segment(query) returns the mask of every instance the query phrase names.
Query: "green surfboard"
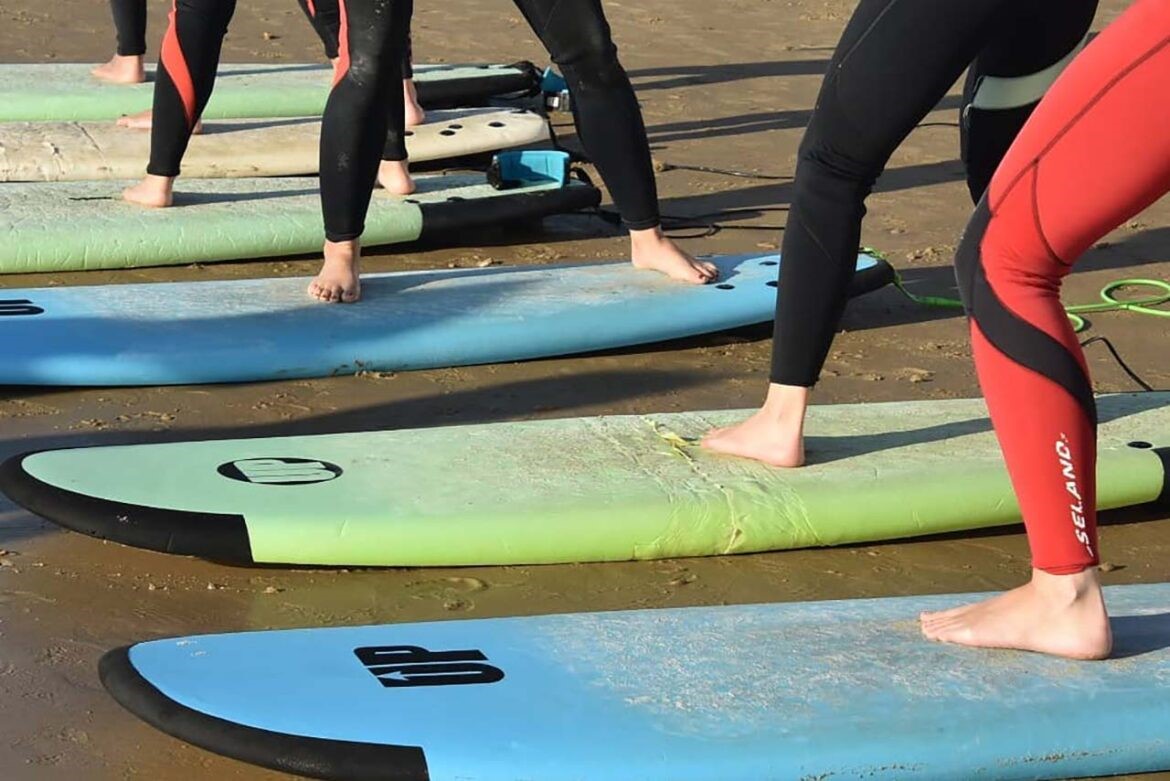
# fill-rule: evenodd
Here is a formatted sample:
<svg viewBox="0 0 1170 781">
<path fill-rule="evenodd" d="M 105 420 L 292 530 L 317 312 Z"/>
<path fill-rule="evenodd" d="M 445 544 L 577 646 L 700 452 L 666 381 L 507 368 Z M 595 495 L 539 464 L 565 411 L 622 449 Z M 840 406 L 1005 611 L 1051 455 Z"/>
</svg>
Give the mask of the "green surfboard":
<svg viewBox="0 0 1170 781">
<path fill-rule="evenodd" d="M 128 545 L 242 563 L 409 566 L 549 563 L 716 555 L 873 541 L 1018 523 L 1019 511 L 982 400 L 957 400 L 823 406 L 812 408 L 807 428 L 810 466 L 791 471 L 707 453 L 695 441 L 709 428 L 743 419 L 745 411 L 620 416 L 296 437 L 89 448 L 42 452 L 9 460 L 0 469 L 0 489 L 18 503 L 60 525 Z M 1112 508 L 1170 499 L 1166 473 L 1170 458 L 1170 392 L 1100 397 L 1099 508 Z"/>
<path fill-rule="evenodd" d="M 148 209 L 122 201 L 120 191 L 131 182 L 86 181 L 0 184 L 0 274 L 114 269 L 247 259 L 318 252 L 324 240 L 318 181 L 314 178 L 180 179 L 173 208 Z M 597 206 L 600 196 L 596 188 L 574 180 L 565 186 L 553 180 L 496 191 L 481 173 L 417 176 L 418 192 L 406 198 L 376 190 L 369 209 L 362 241 L 365 246 L 405 243 L 424 238 L 457 239 L 461 230 L 514 221 L 538 220 L 546 216 Z"/>
<path fill-rule="evenodd" d="M 111 120 L 151 108 L 153 96 L 153 68 L 149 69 L 147 83 L 130 85 L 102 83 L 91 76 L 92 63 L 37 63 L 33 64 L 0 64 L 0 121 Z M 328 64 L 308 63 L 263 64 L 236 63 L 220 65 L 213 94 L 201 117 L 205 119 L 295 117 L 317 115 L 323 111 L 331 87 L 332 69 Z M 416 65 L 414 78 L 420 101 L 427 109 L 471 105 L 493 96 L 538 90 L 540 72 L 530 63 L 510 64 L 464 64 Z"/>
</svg>

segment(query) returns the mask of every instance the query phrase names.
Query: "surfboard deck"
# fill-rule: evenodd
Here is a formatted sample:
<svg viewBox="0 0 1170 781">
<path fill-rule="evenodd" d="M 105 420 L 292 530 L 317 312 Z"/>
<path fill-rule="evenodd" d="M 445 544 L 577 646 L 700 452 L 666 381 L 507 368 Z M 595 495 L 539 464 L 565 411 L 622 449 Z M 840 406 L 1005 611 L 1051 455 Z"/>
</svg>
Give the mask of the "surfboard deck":
<svg viewBox="0 0 1170 781">
<path fill-rule="evenodd" d="M 696 442 L 708 429 L 742 420 L 749 411 L 649 414 L 307 436 L 49 450 L 8 460 L 0 469 L 0 492 L 51 522 L 97 537 L 158 551 L 244 564 L 375 566 L 505 565 L 706 556 L 885 540 L 1019 523 L 1018 507 L 981 399 L 813 406 L 807 423 L 809 466 L 791 471 L 706 452 Z M 1102 396 L 1099 401 L 1098 507 L 1109 508 L 1170 500 L 1170 392 Z"/>
<path fill-rule="evenodd" d="M 982 594 L 632 611 L 207 635 L 152 641 L 109 652 L 100 663 L 101 680 L 114 698 L 131 712 L 170 735 L 229 757 L 313 778 L 363 781 L 388 778 L 424 781 L 517 781 L 535 778 L 568 781 L 788 781 L 792 779 L 1050 779 L 1143 772 L 1170 769 L 1170 585 L 1156 584 L 1105 588 L 1113 618 L 1116 658 L 1101 662 L 1076 662 L 1020 652 L 976 650 L 927 642 L 919 634 L 917 614 L 985 598 Z"/>
<path fill-rule="evenodd" d="M 247 259 L 319 252 L 324 240 L 318 182 L 310 178 L 240 178 L 236 179 L 183 179 L 177 187 L 173 208 L 148 209 L 124 202 L 119 193 L 132 182 L 96 181 L 0 184 L 0 274 L 111 269 Z M 595 207 L 601 199 L 596 188 L 575 181 L 564 187 L 553 181 L 509 190 L 493 190 L 482 173 L 416 176 L 418 192 L 405 198 L 376 190 L 367 217 L 363 245 L 370 246 L 408 242 L 432 236 L 454 241 L 461 230 Z"/>
<path fill-rule="evenodd" d="M 34 64 L 0 64 L 0 122 L 79 120 L 110 120 L 152 108 L 154 69 L 149 70 L 146 84 L 120 85 L 99 82 L 89 74 L 95 64 L 73 63 L 42 63 Z M 332 68 L 327 64 L 307 63 L 265 64 L 221 64 L 213 94 L 203 114 L 203 119 L 293 117 L 321 115 L 332 83 Z M 425 108 L 441 108 L 478 103 L 491 97 L 538 89 L 540 74 L 530 62 L 511 64 L 468 64 L 414 65 L 414 78 L 420 101 Z"/>
<path fill-rule="evenodd" d="M 143 175 L 150 152 L 150 131 L 121 128 L 108 122 L 33 122 L 0 124 L 0 181 L 16 182 L 129 179 Z M 288 176 L 318 173 L 320 122 L 319 117 L 256 120 L 208 121 L 202 134 L 193 136 L 182 163 L 184 177 L 203 178 Z M 548 122 L 539 114 L 525 110 L 485 108 L 430 112 L 425 124 L 408 130 L 407 147 L 411 160 L 416 163 L 464 157 L 549 141 Z"/>
<path fill-rule="evenodd" d="M 634 268 L 627 262 L 423 271 L 364 275 L 362 301 L 356 306 L 322 306 L 305 295 L 310 278 L 278 278 L 207 282 L 88 286 L 4 290 L 0 307 L 0 343 L 0 384 L 145 385 L 236 382 L 352 374 L 361 371 L 396 371 L 501 362 L 571 354 L 684 337 L 768 321 L 774 314 L 777 256 L 752 254 L 714 258 L 722 274 L 718 285 L 692 286 Z M 888 282 L 890 272 L 884 261 L 861 257 L 853 293 L 867 292 Z"/>
</svg>

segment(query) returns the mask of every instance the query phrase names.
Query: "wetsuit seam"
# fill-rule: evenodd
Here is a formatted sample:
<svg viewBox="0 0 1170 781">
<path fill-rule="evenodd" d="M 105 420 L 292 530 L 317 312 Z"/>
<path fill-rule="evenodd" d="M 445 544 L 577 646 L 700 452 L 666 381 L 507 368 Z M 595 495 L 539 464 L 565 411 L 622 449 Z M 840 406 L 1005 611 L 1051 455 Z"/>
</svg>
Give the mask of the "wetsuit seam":
<svg viewBox="0 0 1170 781">
<path fill-rule="evenodd" d="M 1058 255 L 1049 241 L 1043 226 L 1043 222 L 1041 218 L 1038 189 L 1039 167 L 1040 161 L 1036 160 L 1029 166 L 1033 171 L 1031 191 L 1031 207 L 1033 221 L 1037 235 L 1051 260 L 1065 267 L 1071 267 L 1072 263 L 1066 261 Z"/>
<path fill-rule="evenodd" d="M 542 39 L 547 35 L 549 24 L 555 15 L 563 0 L 557 0 L 551 8 L 550 8 L 542 21 L 541 32 L 540 36 Z"/>
<path fill-rule="evenodd" d="M 835 66 L 834 71 L 838 71 L 842 69 L 849 59 L 866 40 L 872 33 L 875 28 L 895 6 L 899 4 L 899 0 L 894 0 L 887 5 L 860 35 L 857 40 L 847 51 L 843 53 L 841 58 Z"/>
</svg>

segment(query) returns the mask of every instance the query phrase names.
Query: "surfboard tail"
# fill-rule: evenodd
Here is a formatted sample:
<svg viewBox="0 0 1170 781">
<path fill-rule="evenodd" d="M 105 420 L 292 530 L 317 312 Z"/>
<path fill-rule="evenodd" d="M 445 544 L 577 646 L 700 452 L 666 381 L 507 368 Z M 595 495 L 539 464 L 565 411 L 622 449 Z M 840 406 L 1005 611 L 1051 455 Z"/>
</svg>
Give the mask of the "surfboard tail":
<svg viewBox="0 0 1170 781">
<path fill-rule="evenodd" d="M 245 518 L 241 515 L 192 512 L 125 503 L 77 493 L 36 478 L 24 468 L 24 461 L 38 453 L 32 452 L 9 458 L 0 465 L 0 492 L 29 511 L 71 530 L 94 537 L 165 553 L 196 556 L 212 560 L 244 564 L 254 563 Z"/>
<path fill-rule="evenodd" d="M 601 199 L 600 191 L 594 186 L 575 182 L 558 189 L 509 194 L 473 201 L 424 202 L 420 206 L 423 222 L 419 241 L 440 241 L 464 231 L 524 220 L 536 220 L 549 216 L 598 207 Z"/>
<path fill-rule="evenodd" d="M 143 721 L 171 736 L 221 755 L 260 766 L 311 778 L 346 781 L 429 781 L 430 777 L 423 748 L 412 746 L 384 745 L 286 734 L 235 723 L 197 711 L 170 698 L 141 675 L 134 666 L 131 646 L 109 650 L 100 660 L 98 668 L 100 680 L 110 695 L 121 705 Z"/>
</svg>

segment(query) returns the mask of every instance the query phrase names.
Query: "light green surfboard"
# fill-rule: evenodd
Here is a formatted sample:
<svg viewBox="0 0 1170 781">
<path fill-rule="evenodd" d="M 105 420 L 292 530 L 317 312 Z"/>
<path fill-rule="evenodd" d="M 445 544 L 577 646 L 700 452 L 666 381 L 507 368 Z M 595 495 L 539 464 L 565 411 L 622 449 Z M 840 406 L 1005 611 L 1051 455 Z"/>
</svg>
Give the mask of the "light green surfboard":
<svg viewBox="0 0 1170 781">
<path fill-rule="evenodd" d="M 18 273 L 110 269 L 258 258 L 317 252 L 325 241 L 317 178 L 242 178 L 206 180 L 179 180 L 173 208 L 149 209 L 127 203 L 120 198 L 122 188 L 132 183 L 95 181 L 0 184 L 0 273 Z M 505 190 L 493 190 L 483 174 L 417 176 L 418 192 L 406 199 L 377 190 L 369 208 L 363 242 L 367 246 L 408 242 L 429 236 L 456 236 L 458 230 L 505 221 L 539 217 L 594 206 L 600 198 L 596 189 L 576 182 L 566 188 L 555 182 Z"/>
<path fill-rule="evenodd" d="M 363 566 L 501 565 L 718 555 L 892 539 L 1017 523 L 1019 511 L 982 401 L 961 400 L 815 406 L 808 421 L 808 467 L 790 471 L 705 452 L 695 442 L 707 429 L 741 420 L 747 411 L 621 416 L 330 435 L 46 451 L 10 460 L 0 468 L 0 489 L 18 503 L 61 525 L 114 541 L 163 551 L 237 562 Z M 1170 499 L 1166 475 L 1170 453 L 1170 392 L 1101 397 L 1100 412 L 1099 507 L 1110 508 Z"/>
<path fill-rule="evenodd" d="M 62 181 L 133 178 L 144 174 L 151 144 L 150 131 L 122 128 L 108 122 L 44 122 L 0 123 L 0 182 Z M 203 133 L 193 136 L 181 163 L 185 178 L 262 177 L 314 174 L 318 173 L 321 120 L 317 117 L 283 119 L 207 121 Z M 549 130 L 545 118 L 534 112 L 515 109 L 479 108 L 428 112 L 426 123 L 410 129 L 406 142 L 410 160 L 415 163 L 460 158 L 549 141 Z"/>
<path fill-rule="evenodd" d="M 0 64 L 0 121 L 109 120 L 151 108 L 154 83 L 119 85 L 100 82 L 89 75 L 94 64 L 70 63 Z M 203 114 L 203 119 L 293 117 L 318 115 L 322 112 L 331 87 L 332 69 L 328 64 L 220 64 L 214 92 Z M 421 102 L 427 108 L 463 105 L 486 98 L 535 88 L 540 76 L 528 62 L 514 65 L 482 64 L 415 65 L 415 80 Z"/>
</svg>

